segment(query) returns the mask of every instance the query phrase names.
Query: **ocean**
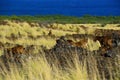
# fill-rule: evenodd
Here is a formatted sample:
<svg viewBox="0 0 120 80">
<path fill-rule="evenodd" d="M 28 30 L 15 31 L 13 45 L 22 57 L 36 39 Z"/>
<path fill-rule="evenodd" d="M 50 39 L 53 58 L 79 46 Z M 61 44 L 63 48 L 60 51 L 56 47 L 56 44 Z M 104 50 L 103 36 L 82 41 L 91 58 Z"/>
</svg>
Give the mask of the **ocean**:
<svg viewBox="0 0 120 80">
<path fill-rule="evenodd" d="M 91 0 L 93 1 L 87 0 L 4 0 L 0 2 L 0 15 L 60 15 L 77 16 L 89 15 L 106 16 L 120 16 L 120 1 L 118 0 Z"/>
</svg>

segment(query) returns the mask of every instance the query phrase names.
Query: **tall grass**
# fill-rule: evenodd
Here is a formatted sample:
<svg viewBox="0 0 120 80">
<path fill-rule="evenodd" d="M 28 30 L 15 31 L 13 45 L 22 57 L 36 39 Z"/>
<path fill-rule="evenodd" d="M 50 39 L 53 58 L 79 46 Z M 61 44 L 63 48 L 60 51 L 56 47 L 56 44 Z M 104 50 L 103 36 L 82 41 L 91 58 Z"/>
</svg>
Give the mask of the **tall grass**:
<svg viewBox="0 0 120 80">
<path fill-rule="evenodd" d="M 37 59 L 30 60 L 26 63 L 23 62 L 22 65 L 23 63 L 23 67 L 19 69 L 17 66 L 17 65 L 12 66 L 10 63 L 10 65 L 11 69 L 10 67 L 10 71 L 8 71 L 5 69 L 3 69 L 1 73 L 3 75 L 0 75 L 0 79 L 5 80 L 86 80 L 88 79 L 88 75 L 86 70 L 86 66 L 82 66 L 82 64 L 79 64 L 78 60 L 75 60 L 75 64 L 73 65 L 76 67 L 67 67 L 66 70 L 61 69 L 63 68 L 58 67 L 58 64 L 54 64 L 54 61 L 52 65 L 49 64 L 44 56 L 42 56 Z"/>
<path fill-rule="evenodd" d="M 17 65 L 12 63 L 13 64 L 9 64 L 10 68 L 9 66 L 10 69 L 8 71 L 4 65 L 0 65 L 4 68 L 1 70 L 0 71 L 1 71 L 0 75 L 0 79 L 3 80 L 106 80 L 105 76 L 108 74 L 103 73 L 105 72 L 103 70 L 103 72 L 101 75 L 98 69 L 98 66 L 96 66 L 100 63 L 97 63 L 97 59 L 93 56 L 85 57 L 86 58 L 82 61 L 79 60 L 79 56 L 77 56 L 77 55 L 72 58 L 73 62 L 71 64 L 71 61 L 66 58 L 68 66 L 67 66 L 63 68 L 62 64 L 60 67 L 55 61 L 50 62 L 49 60 L 49 63 L 44 55 L 40 55 L 39 57 L 35 57 L 34 59 L 28 59 L 27 62 L 23 62 L 22 64 L 23 66 L 21 67 Z M 120 72 L 119 68 L 116 67 L 116 69 L 114 73 L 112 73 L 111 68 L 108 67 L 112 67 L 112 65 L 108 65 L 107 68 L 111 69 L 109 71 L 110 74 L 108 75 L 111 76 L 111 77 L 107 79 L 110 80 L 119 80 L 120 78 L 119 76 Z M 113 74 L 115 74 L 117 75 L 114 75 L 114 79 L 113 77 Z M 103 67 L 104 69 L 104 66 Z"/>
<path fill-rule="evenodd" d="M 119 78 L 120 72 L 120 59 L 117 59 L 116 62 L 117 66 L 113 66 L 113 64 L 108 60 L 112 60 L 110 59 L 98 57 L 91 56 L 82 57 L 84 58 L 82 61 L 80 60 L 78 55 L 74 56 L 70 55 L 72 59 L 72 63 L 68 58 L 70 57 L 66 56 L 66 61 L 65 59 L 67 66 L 66 65 L 63 69 L 63 66 L 59 64 L 58 60 L 54 57 L 52 55 L 53 60 L 49 60 L 43 55 L 39 55 L 41 56 L 35 57 L 32 59 L 27 59 L 27 62 L 22 61 L 22 68 L 20 65 L 12 63 L 9 64 L 9 70 L 6 68 L 8 68 L 8 64 L 7 67 L 0 59 L 0 80 L 106 80 L 106 76 L 108 75 L 110 76 L 109 80 L 120 80 L 120 76 Z M 24 22 L 15 23 L 11 21 L 8 21 L 8 25 L 0 25 L 0 40 L 3 44 L 4 43 L 8 42 L 9 43 L 29 45 L 33 44 L 36 45 L 44 45 L 49 47 L 53 47 L 55 44 L 55 39 L 56 41 L 57 37 L 62 36 L 68 34 L 72 34 L 77 33 L 82 34 L 80 33 L 86 34 L 84 33 L 88 32 L 88 34 L 93 34 L 94 30 L 98 28 L 107 29 L 114 28 L 110 25 L 115 26 L 113 25 L 117 26 L 119 24 L 108 24 L 104 26 L 106 27 L 100 27 L 100 24 L 84 24 L 84 25 L 88 27 L 88 31 L 86 31 L 79 26 L 83 24 L 58 24 L 54 23 L 51 27 L 48 23 L 48 26 L 37 26 L 31 27 L 28 23 Z M 100 47 L 99 43 L 95 42 L 93 42 L 90 38 L 89 40 L 88 47 L 86 48 L 90 48 L 91 51 L 94 50 L 98 49 Z M 51 29 L 56 38 L 53 38 L 47 35 L 50 29 Z M 11 40 L 11 34 L 18 38 L 19 39 L 13 40 Z M 40 54 L 39 49 L 32 52 L 39 54 Z M 0 50 L 0 55 L 3 54 L 3 50 Z M 116 27 L 113 29 L 120 29 L 120 28 Z M 108 69 L 108 72 L 105 72 L 105 69 Z M 37 39 L 36 38 L 37 36 L 41 36 Z M 99 68 L 106 68 L 100 70 Z M 104 63 L 102 66 L 101 63 Z M 20 34 L 17 33 L 21 32 L 20 33 Z M 103 61 L 107 60 L 106 61 L 106 62 Z M 97 46 L 92 46 L 95 45 Z M 45 53 L 40 53 L 43 54 Z M 32 39 L 31 37 L 32 35 Z"/>
</svg>

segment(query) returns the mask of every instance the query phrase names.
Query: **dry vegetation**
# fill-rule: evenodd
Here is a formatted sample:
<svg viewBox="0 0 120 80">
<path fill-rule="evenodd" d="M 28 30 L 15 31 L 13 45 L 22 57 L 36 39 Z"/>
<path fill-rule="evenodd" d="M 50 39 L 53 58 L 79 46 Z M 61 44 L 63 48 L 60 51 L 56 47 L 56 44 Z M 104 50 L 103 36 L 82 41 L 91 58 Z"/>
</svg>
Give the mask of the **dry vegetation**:
<svg viewBox="0 0 120 80">
<path fill-rule="evenodd" d="M 96 57 L 91 56 L 83 57 L 84 58 L 81 62 L 78 56 L 79 55 L 75 55 L 71 58 L 72 62 L 69 60 L 67 60 L 67 55 L 66 57 L 66 61 L 68 65 L 68 66 L 63 68 L 61 65 L 60 67 L 58 63 L 57 65 L 57 60 L 56 58 L 52 58 L 54 59 L 52 62 L 52 60 L 48 62 L 44 53 L 45 52 L 40 52 L 42 51 L 41 45 L 48 49 L 52 48 L 56 43 L 56 40 L 61 36 L 69 35 L 74 34 L 90 34 L 95 35 L 94 32 L 97 29 L 109 29 L 120 30 L 120 27 L 118 27 L 120 24 L 108 24 L 104 25 L 100 24 L 62 24 L 52 23 L 48 24 L 42 23 L 36 23 L 20 22 L 5 20 L 5 24 L 0 23 L 0 55 L 3 55 L 4 51 L 4 47 L 5 48 L 11 47 L 17 44 L 24 45 L 22 46 L 26 47 L 29 45 L 35 45 L 34 51 L 33 49 L 31 52 L 33 54 L 39 54 L 39 56 L 27 60 L 27 62 L 24 62 L 22 63 L 23 67 L 21 67 L 14 63 L 10 63 L 9 65 L 6 65 L 9 66 L 9 70 L 7 69 L 5 64 L 4 65 L 1 59 L 0 64 L 0 68 L 1 66 L 0 73 L 0 80 L 106 80 L 106 76 L 109 77 L 108 80 L 120 80 L 120 76 L 119 78 L 120 72 L 120 60 L 119 58 L 115 59 L 116 63 L 117 66 L 112 66 L 113 64 L 111 63 L 112 59 L 99 58 L 102 60 L 107 60 L 106 64 L 102 64 L 107 68 L 109 72 L 103 72 L 101 71 L 106 69 L 102 69 L 99 72 L 98 65 L 100 66 L 98 60 L 96 60 L 100 57 Z M 89 51 L 98 50 L 100 46 L 101 46 L 99 42 L 95 42 L 90 38 L 89 40 L 88 38 L 88 43 L 86 49 L 91 50 Z M 79 37 L 78 40 L 68 36 L 67 39 L 70 39 L 74 41 L 79 41 Z M 101 69 L 103 67 L 102 65 Z M 110 74 L 106 74 L 107 73 L 108 73 Z"/>
</svg>

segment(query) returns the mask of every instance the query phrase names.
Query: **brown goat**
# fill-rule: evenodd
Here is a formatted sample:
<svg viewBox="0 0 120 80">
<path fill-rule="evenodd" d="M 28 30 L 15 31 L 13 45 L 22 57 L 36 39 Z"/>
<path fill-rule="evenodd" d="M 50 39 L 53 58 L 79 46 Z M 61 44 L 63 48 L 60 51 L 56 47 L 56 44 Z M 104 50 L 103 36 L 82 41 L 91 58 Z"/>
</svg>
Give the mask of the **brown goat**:
<svg viewBox="0 0 120 80">
<path fill-rule="evenodd" d="M 10 48 L 5 49 L 6 52 L 5 55 L 7 58 L 14 56 L 16 56 L 20 54 L 25 54 L 25 48 L 21 45 L 17 45 L 17 46 Z"/>
<path fill-rule="evenodd" d="M 74 44 L 74 41 L 71 40 L 67 40 L 68 43 L 72 45 Z"/>
<path fill-rule="evenodd" d="M 88 39 L 83 39 L 79 41 L 74 44 L 78 47 L 86 48 L 88 41 Z"/>
<path fill-rule="evenodd" d="M 77 42 L 73 42 L 72 40 L 67 40 L 67 42 L 74 46 L 79 47 L 85 48 L 87 44 L 88 40 L 89 39 L 83 39 Z"/>
<path fill-rule="evenodd" d="M 104 46 L 112 48 L 113 46 L 113 41 L 112 37 L 108 36 L 95 36 L 94 41 L 98 41 L 97 40 L 100 42 L 101 46 Z"/>
</svg>

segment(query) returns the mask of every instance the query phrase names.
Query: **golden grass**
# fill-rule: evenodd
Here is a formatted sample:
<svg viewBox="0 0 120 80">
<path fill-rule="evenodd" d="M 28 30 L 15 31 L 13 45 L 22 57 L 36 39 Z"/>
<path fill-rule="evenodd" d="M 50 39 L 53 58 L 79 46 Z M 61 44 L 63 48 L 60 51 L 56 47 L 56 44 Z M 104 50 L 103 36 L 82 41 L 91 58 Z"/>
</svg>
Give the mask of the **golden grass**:
<svg viewBox="0 0 120 80">
<path fill-rule="evenodd" d="M 50 48 L 54 46 L 55 44 L 55 40 L 56 42 L 57 37 L 63 36 L 67 34 L 77 34 L 75 33 L 84 34 L 94 34 L 95 29 L 120 29 L 120 27 L 117 26 L 120 25 L 120 24 L 107 24 L 103 27 L 101 27 L 101 24 L 60 24 L 54 23 L 52 24 L 40 25 L 37 23 L 30 23 L 35 26 L 31 26 L 29 23 L 25 22 L 17 22 L 17 23 L 14 21 L 7 20 L 7 24 L 5 25 L 0 25 L 0 33 L 1 33 L 0 35 L 1 39 L 0 37 L 0 42 L 5 43 L 19 44 L 29 45 L 32 44 L 39 45 L 43 45 L 47 47 L 48 48 Z M 90 49 L 90 50 L 94 50 L 99 48 L 99 45 L 99 43 L 95 43 L 91 40 L 88 42 L 90 42 L 88 46 L 90 46 Z M 51 29 L 52 31 L 52 35 L 56 37 L 56 38 L 53 39 L 53 38 L 49 36 L 49 38 L 44 37 L 49 35 L 48 34 Z M 13 40 L 9 38 L 12 36 L 13 36 L 17 38 L 16 40 Z M 88 28 L 86 30 L 79 26 L 84 26 Z M 94 45 L 97 44 L 98 46 L 94 47 L 91 47 L 93 45 Z"/>
<path fill-rule="evenodd" d="M 59 24 L 53 23 L 53 24 L 50 28 L 50 24 L 48 29 L 46 26 L 42 27 L 40 26 L 36 23 L 31 23 L 37 26 L 32 27 L 26 22 L 22 22 L 16 23 L 13 21 L 8 21 L 8 25 L 0 25 L 0 42 L 4 43 L 8 42 L 9 43 L 16 44 L 29 45 L 33 44 L 36 45 L 43 45 L 50 49 L 52 47 L 57 43 L 55 42 L 57 38 L 53 38 L 49 36 L 47 36 L 49 32 L 49 30 L 52 30 L 52 34 L 56 37 L 59 37 L 68 34 L 82 33 L 83 34 L 87 33 L 88 34 L 95 34 L 93 33 L 95 29 L 120 29 L 120 28 L 116 26 L 120 25 L 120 24 L 108 24 L 103 27 L 99 27 L 102 25 L 100 24 Z M 11 69 L 11 71 L 7 71 L 5 67 L 0 74 L 0 80 L 105 80 L 104 75 L 105 74 L 101 75 L 104 77 L 102 79 L 96 66 L 97 63 L 95 59 L 94 58 L 90 59 L 88 59 L 88 61 L 90 60 L 94 63 L 94 67 L 92 67 L 91 72 L 92 70 L 92 74 L 88 74 L 87 66 L 86 64 L 87 60 L 83 63 L 80 62 L 77 57 L 73 57 L 74 59 L 74 64 L 70 64 L 72 63 L 69 61 L 68 62 L 69 65 L 65 70 L 57 66 L 59 65 L 53 62 L 53 64 L 52 66 L 49 64 L 44 56 L 42 56 L 36 59 L 30 60 L 29 59 L 27 63 L 23 63 L 24 67 L 19 69 L 17 66 L 14 66 L 10 65 Z M 92 50 L 90 51 L 99 49 L 100 46 L 99 42 L 93 42 L 93 40 L 89 39 L 87 46 L 87 49 Z M 14 34 L 19 39 L 13 40 L 8 39 L 5 37 L 11 37 L 11 34 Z M 80 27 L 80 25 L 83 25 L 89 28 L 86 30 Z M 120 72 L 117 68 L 116 73 L 119 74 L 120 74 Z M 34 53 L 38 53 L 38 49 L 37 48 L 34 52 Z M 0 50 L 0 55 L 3 54 L 3 50 Z M 115 80 L 120 80 L 119 76 L 115 78 L 117 79 Z M 38 35 L 39 36 L 43 36 L 39 38 L 37 39 L 36 39 Z M 32 38 L 27 37 L 29 36 L 32 36 Z M 120 65 L 120 60 L 118 60 L 118 61 Z M 20 39 L 19 35 L 22 36 Z M 113 80 L 112 77 L 111 80 Z M 43 37 L 46 36 L 48 37 Z M 4 66 L 3 64 L 2 66 Z M 94 46 L 95 45 L 97 46 Z M 112 76 L 112 73 L 111 74 Z"/>
<path fill-rule="evenodd" d="M 80 60 L 79 62 L 78 56 L 74 57 L 73 56 L 73 61 L 72 65 L 70 61 L 68 61 L 66 62 L 70 65 L 67 67 L 66 67 L 63 69 L 60 67 L 57 66 L 59 65 L 54 62 L 53 61 L 51 66 L 47 61 L 45 56 L 43 55 L 40 56 L 34 59 L 30 59 L 26 62 L 23 62 L 23 67 L 21 68 L 15 65 L 10 64 L 10 71 L 7 71 L 6 68 L 3 68 L 2 72 L 0 74 L 0 79 L 3 80 L 106 80 L 104 76 L 105 75 L 107 74 L 103 74 L 101 78 L 97 67 L 98 62 L 97 64 L 95 57 L 94 59 L 94 57 L 88 58 L 83 61 L 83 64 Z M 87 65 L 85 64 L 89 64 L 89 68 L 92 70 L 90 70 L 92 74 L 89 74 L 88 72 Z M 119 69 L 116 69 L 117 76 L 120 72 Z M 118 77 L 116 76 L 115 80 L 120 80 L 119 79 L 119 75 Z M 110 76 L 112 76 L 111 69 L 110 71 Z M 114 80 L 112 77 L 108 80 Z M 113 65 L 108 65 L 108 67 L 110 67 Z M 2 66 L 4 66 L 3 64 Z M 91 62 L 93 63 L 90 63 Z"/>
<path fill-rule="evenodd" d="M 55 64 L 52 66 L 49 65 L 45 58 L 46 57 L 40 57 L 36 60 L 37 59 L 33 60 L 28 60 L 30 61 L 26 63 L 22 63 L 24 64 L 24 67 L 21 69 L 19 69 L 15 66 L 11 67 L 10 72 L 5 69 L 6 74 L 7 73 L 6 75 L 3 71 L 2 73 L 4 77 L 3 79 L 0 75 L 0 79 L 9 80 L 88 80 L 88 75 L 86 69 L 86 67 L 84 66 L 81 65 L 83 64 L 79 64 L 78 60 L 75 60 L 75 68 L 71 67 L 72 68 L 67 68 L 67 70 L 62 70 L 60 67 L 59 69 L 56 65 L 58 64 Z"/>
</svg>

